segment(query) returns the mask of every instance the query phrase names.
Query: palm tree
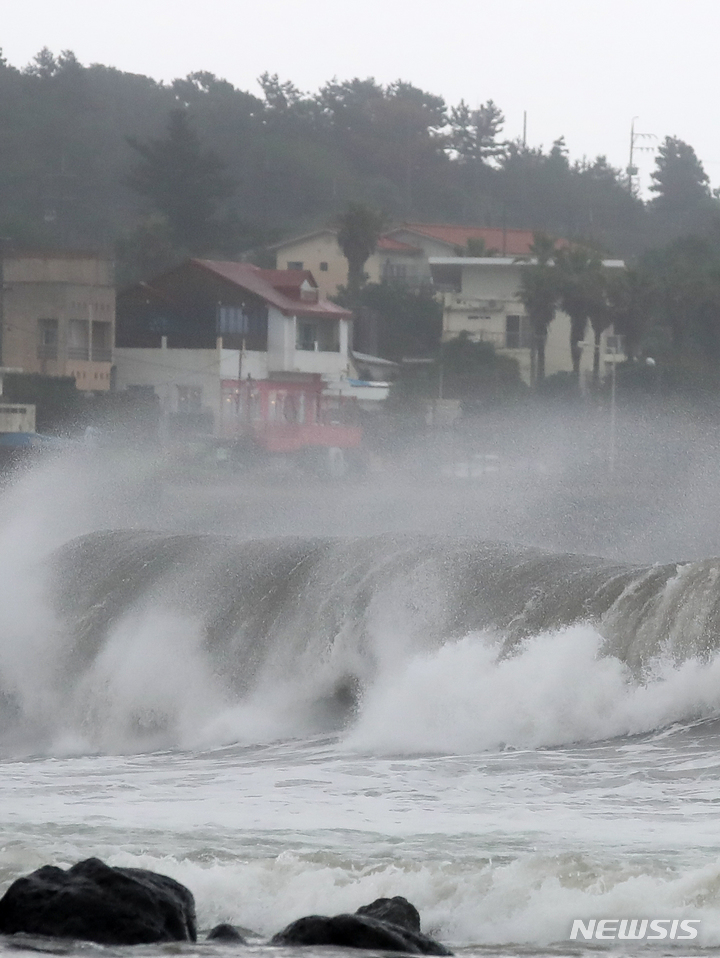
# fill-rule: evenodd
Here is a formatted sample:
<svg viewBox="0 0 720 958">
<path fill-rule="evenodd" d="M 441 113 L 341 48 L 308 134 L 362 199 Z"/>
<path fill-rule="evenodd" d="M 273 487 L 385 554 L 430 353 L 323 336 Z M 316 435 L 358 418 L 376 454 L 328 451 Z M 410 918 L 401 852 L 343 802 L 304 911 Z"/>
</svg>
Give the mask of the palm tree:
<svg viewBox="0 0 720 958">
<path fill-rule="evenodd" d="M 648 325 L 653 305 L 659 301 L 660 295 L 648 273 L 635 269 L 612 270 L 608 278 L 607 293 L 609 316 L 615 333 L 624 336 L 624 351 L 629 360 L 633 360 L 637 354 L 640 344 Z"/>
<path fill-rule="evenodd" d="M 606 300 L 606 281 L 601 257 L 595 252 L 579 245 L 558 250 L 556 260 L 558 270 L 559 306 L 570 317 L 570 346 L 574 375 L 579 378 L 581 354 L 581 343 L 584 339 L 588 321 L 590 321 L 596 336 L 596 346 L 593 363 L 593 378 L 596 383 L 599 375 L 599 340 L 597 331 L 600 327 L 600 335 L 611 322 L 607 317 Z"/>
<path fill-rule="evenodd" d="M 361 204 L 350 203 L 344 213 L 339 217 L 337 241 L 348 263 L 348 292 L 351 305 L 356 306 L 365 277 L 363 266 L 376 248 L 378 240 L 385 226 L 385 217 L 379 212 Z"/>
<path fill-rule="evenodd" d="M 554 258 L 556 254 L 555 241 L 545 233 L 535 233 L 530 249 L 533 259 L 521 270 L 521 285 L 519 295 L 529 319 L 532 332 L 531 365 L 531 373 L 532 383 L 536 386 L 545 379 L 545 347 L 549 325 L 554 318 L 559 295 L 557 272 L 554 265 Z"/>
</svg>

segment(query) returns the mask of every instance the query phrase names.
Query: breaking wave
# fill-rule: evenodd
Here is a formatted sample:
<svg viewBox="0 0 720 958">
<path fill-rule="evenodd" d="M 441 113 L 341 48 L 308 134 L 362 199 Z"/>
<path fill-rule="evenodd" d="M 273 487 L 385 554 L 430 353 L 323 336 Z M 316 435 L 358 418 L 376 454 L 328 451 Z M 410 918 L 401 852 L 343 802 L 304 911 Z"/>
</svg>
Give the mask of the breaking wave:
<svg viewBox="0 0 720 958">
<path fill-rule="evenodd" d="M 347 539 L 278 539 L 246 542 L 215 536 L 109 531 L 82 536 L 60 547 L 33 578 L 21 561 L 5 583 L 5 604 L 25 611 L 5 619 L 0 650 L 0 705 L 4 751 L 133 751 L 262 741 L 327 732 L 340 733 L 348 747 L 380 753 L 468 752 L 501 747 L 536 748 L 648 732 L 675 722 L 696 721 L 720 712 L 720 660 L 717 656 L 720 559 L 649 567 L 621 565 L 592 557 L 552 553 L 471 539 L 405 535 Z"/>
</svg>

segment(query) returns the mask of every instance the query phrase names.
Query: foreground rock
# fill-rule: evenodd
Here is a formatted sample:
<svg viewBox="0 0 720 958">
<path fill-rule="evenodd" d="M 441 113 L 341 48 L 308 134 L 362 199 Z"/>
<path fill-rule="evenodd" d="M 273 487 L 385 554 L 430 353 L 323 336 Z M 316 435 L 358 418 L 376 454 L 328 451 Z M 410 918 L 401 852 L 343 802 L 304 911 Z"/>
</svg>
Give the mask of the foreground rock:
<svg viewBox="0 0 720 958">
<path fill-rule="evenodd" d="M 367 905 L 359 907 L 354 914 L 364 915 L 405 928 L 413 932 L 420 933 L 421 929 L 420 915 L 416 907 L 402 896 L 396 896 L 392 898 L 380 898 Z"/>
<path fill-rule="evenodd" d="M 363 914 L 355 913 L 331 917 L 321 916 L 309 916 L 293 922 L 271 939 L 271 944 L 282 945 L 331 945 L 366 949 L 389 950 L 413 954 L 436 955 L 451 955 L 452 953 L 442 945 L 417 931 Z"/>
<path fill-rule="evenodd" d="M 94 857 L 76 864 L 66 871 L 53 866 L 45 866 L 13 883 L 0 901 L 0 934 L 24 933 L 86 940 L 108 945 L 128 945 L 172 941 L 197 941 L 194 898 L 189 890 L 171 878 L 141 869 L 110 867 Z"/>
<path fill-rule="evenodd" d="M 234 925 L 227 923 L 221 923 L 212 929 L 207 936 L 208 941 L 213 940 L 229 942 L 234 942 L 238 944 L 247 944 L 246 939 Z"/>
</svg>

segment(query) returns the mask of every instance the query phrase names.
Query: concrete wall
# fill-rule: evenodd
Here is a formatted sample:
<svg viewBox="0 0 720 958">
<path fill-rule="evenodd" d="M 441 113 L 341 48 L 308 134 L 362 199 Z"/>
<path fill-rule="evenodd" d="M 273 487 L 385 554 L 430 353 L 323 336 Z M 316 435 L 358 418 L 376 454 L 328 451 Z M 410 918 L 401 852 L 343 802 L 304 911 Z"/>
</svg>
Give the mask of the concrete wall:
<svg viewBox="0 0 720 958">
<path fill-rule="evenodd" d="M 220 374 L 222 379 L 227 380 L 246 379 L 250 377 L 254 379 L 266 379 L 268 375 L 268 354 L 265 352 L 246 350 L 242 353 L 238 350 L 230 350 L 221 348 L 221 357 Z"/>
<path fill-rule="evenodd" d="M 270 307 L 268 313 L 268 356 L 267 360 L 269 373 L 294 370 L 294 361 L 296 334 L 296 321 L 294 316 L 289 317 L 285 316 L 275 307 Z"/>
<path fill-rule="evenodd" d="M 96 254 L 53 252 L 33 254 L 7 252 L 3 260 L 5 281 L 9 283 L 25 282 L 38 283 L 57 283 L 96 287 L 114 287 L 114 271 L 112 261 Z"/>
<path fill-rule="evenodd" d="M 223 349 L 152 349 L 118 348 L 116 352 L 117 372 L 117 387 L 119 391 L 134 386 L 152 386 L 159 399 L 162 413 L 171 414 L 179 412 L 179 387 L 201 388 L 202 392 L 201 403 L 203 410 L 211 410 L 216 417 L 220 414 L 221 380 L 223 353 Z M 234 359 L 237 365 L 237 352 Z"/>
<path fill-rule="evenodd" d="M 104 259 L 91 256 L 48 254 L 43 256 L 7 255 L 3 262 L 4 285 L 3 310 L 2 365 L 34 373 L 75 377 L 79 390 L 100 391 L 109 389 L 115 331 L 115 298 L 112 263 Z M 53 349 L 42 343 L 41 324 L 43 320 L 57 321 L 56 345 Z M 73 338 L 73 333 L 81 334 L 78 343 Z"/>
</svg>

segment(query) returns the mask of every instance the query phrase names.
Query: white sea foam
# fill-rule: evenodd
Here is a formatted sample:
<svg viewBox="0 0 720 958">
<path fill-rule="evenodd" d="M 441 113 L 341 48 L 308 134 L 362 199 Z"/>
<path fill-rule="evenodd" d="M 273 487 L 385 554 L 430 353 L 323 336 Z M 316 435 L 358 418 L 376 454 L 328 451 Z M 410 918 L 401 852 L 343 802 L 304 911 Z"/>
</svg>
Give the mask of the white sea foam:
<svg viewBox="0 0 720 958">
<path fill-rule="evenodd" d="M 705 662 L 694 659 L 680 663 L 659 659 L 640 684 L 620 660 L 601 654 L 603 639 L 593 626 L 581 624 L 528 639 L 513 655 L 503 657 L 495 637 L 475 634 L 446 644 L 439 650 L 410 657 L 402 666 L 380 676 L 364 696 L 357 723 L 346 737 L 346 744 L 359 750 L 380 753 L 472 752 L 501 747 L 528 748 L 597 741 L 613 737 L 648 732 L 679 721 L 691 721 L 720 712 L 720 657 Z"/>
<path fill-rule="evenodd" d="M 224 920 L 236 923 L 267 937 L 302 915 L 348 913 L 377 898 L 401 894 L 418 906 L 425 932 L 457 946 L 511 944 L 547 945 L 568 940 L 573 918 L 598 917 L 692 918 L 701 921 L 698 945 L 720 946 L 720 861 L 678 870 L 657 867 L 647 862 L 597 861 L 582 855 L 524 855 L 512 861 L 496 863 L 490 860 L 367 863 L 351 861 L 331 852 L 306 854 L 288 850 L 271 859 L 246 859 L 224 864 L 183 861 L 149 854 L 134 856 L 120 853 L 112 856 L 112 864 L 148 868 L 169 874 L 195 891 L 200 925 L 207 927 Z"/>
</svg>

